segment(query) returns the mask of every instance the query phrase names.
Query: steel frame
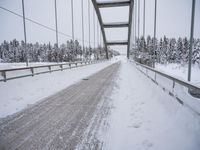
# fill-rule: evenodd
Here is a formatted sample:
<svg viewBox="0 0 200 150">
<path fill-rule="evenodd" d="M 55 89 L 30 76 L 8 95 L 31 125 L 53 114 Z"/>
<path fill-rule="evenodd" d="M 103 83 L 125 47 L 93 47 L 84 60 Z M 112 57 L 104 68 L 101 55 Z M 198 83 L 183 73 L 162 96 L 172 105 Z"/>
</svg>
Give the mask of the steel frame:
<svg viewBox="0 0 200 150">
<path fill-rule="evenodd" d="M 96 12 L 99 23 L 101 27 L 101 30 L 103 38 L 106 54 L 106 58 L 109 59 L 108 52 L 108 46 L 111 45 L 127 45 L 127 58 L 129 58 L 130 48 L 130 44 L 132 28 L 131 29 L 132 25 L 133 12 L 134 0 L 116 1 L 98 2 L 96 1 L 98 0 L 92 0 L 93 5 Z M 129 18 L 128 22 L 110 23 L 103 23 L 102 17 L 100 12 L 100 8 L 118 7 L 123 7 L 125 6 L 129 6 Z M 106 28 L 122 28 L 124 27 L 128 27 L 128 41 L 116 41 L 108 42 L 106 38 L 105 29 Z"/>
</svg>

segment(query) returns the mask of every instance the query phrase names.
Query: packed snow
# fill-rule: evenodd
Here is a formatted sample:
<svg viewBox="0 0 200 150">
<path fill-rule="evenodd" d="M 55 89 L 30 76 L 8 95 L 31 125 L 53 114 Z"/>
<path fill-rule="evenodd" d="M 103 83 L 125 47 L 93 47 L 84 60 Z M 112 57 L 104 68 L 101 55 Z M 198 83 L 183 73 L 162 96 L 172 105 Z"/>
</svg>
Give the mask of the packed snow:
<svg viewBox="0 0 200 150">
<path fill-rule="evenodd" d="M 156 65 L 156 69 L 161 70 L 161 71 L 176 77 L 184 80 L 187 80 L 188 74 L 188 67 L 187 65 L 183 65 L 174 63 L 162 64 L 157 63 Z M 191 82 L 197 85 L 200 85 L 200 66 L 196 64 L 197 65 L 192 65 L 191 80 Z"/>
<path fill-rule="evenodd" d="M 186 107 L 180 104 L 144 75 L 136 69 L 134 64 L 124 59 L 122 62 L 120 70 L 116 78 L 116 84 L 114 88 L 113 92 L 110 98 L 112 102 L 111 112 L 107 120 L 108 124 L 107 129 L 103 128 L 99 133 L 99 137 L 98 138 L 104 142 L 103 149 L 116 150 L 133 150 L 131 149 L 140 150 L 145 150 L 149 149 L 158 150 L 199 150 L 200 144 L 200 117 L 196 114 Z"/>
<path fill-rule="evenodd" d="M 91 65 L 75 68 L 70 70 L 70 69 L 62 71 L 38 75 L 38 76 L 22 78 L 20 79 L 12 80 L 5 82 L 0 82 L 0 96 L 1 94 L 0 103 L 0 118 L 3 118 L 9 115 L 11 115 L 49 96 L 50 96 L 75 83 L 86 77 L 91 75 L 112 64 L 118 60 L 117 58 L 113 59 L 113 60 Z M 15 64 L 11 67 L 13 65 L 9 64 L 10 67 L 13 68 L 17 66 Z M 36 64 L 33 65 L 37 65 L 37 62 Z M 19 65 L 22 66 L 23 64 Z"/>
<path fill-rule="evenodd" d="M 133 62 L 128 61 L 125 57 L 119 57 L 110 61 L 59 72 L 14 80 L 0 83 L 0 92 L 1 96 L 0 105 L 0 117 L 2 118 L 17 112 L 71 85 L 90 75 L 91 75 L 112 64 L 120 59 L 121 61 L 121 66 L 114 80 L 113 92 L 105 97 L 109 99 L 110 105 L 110 112 L 105 120 L 98 133 L 96 138 L 103 143 L 103 149 L 116 150 L 122 150 L 120 149 L 130 150 L 134 149 L 139 150 L 145 150 L 149 149 L 158 150 L 199 150 L 200 144 L 200 116 L 194 112 L 188 107 L 177 102 L 177 100 L 164 91 L 138 70 Z"/>
</svg>

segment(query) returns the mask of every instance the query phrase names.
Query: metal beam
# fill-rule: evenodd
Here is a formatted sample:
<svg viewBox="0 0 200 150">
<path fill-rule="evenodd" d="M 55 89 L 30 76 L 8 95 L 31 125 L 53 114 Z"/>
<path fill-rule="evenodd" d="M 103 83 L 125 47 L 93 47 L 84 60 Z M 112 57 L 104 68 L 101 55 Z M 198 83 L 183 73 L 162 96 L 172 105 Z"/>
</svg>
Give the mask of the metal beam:
<svg viewBox="0 0 200 150">
<path fill-rule="evenodd" d="M 26 57 L 26 66 L 28 66 L 28 58 L 27 45 L 26 31 L 26 23 L 25 18 L 26 20 L 25 14 L 24 1 L 25 0 L 22 0 L 22 6 L 23 16 L 23 20 L 24 34 L 24 39 L 25 45 L 25 49 L 26 53 L 25 51 Z"/>
<path fill-rule="evenodd" d="M 103 23 L 99 8 L 98 7 L 96 0 L 92 0 L 92 2 L 93 4 L 98 18 L 100 26 L 101 26 L 101 30 L 103 38 L 105 50 L 106 52 L 106 58 L 109 59 L 107 45 L 107 43 L 105 31 L 103 25 Z"/>
<path fill-rule="evenodd" d="M 117 22 L 115 23 L 105 23 L 103 24 L 104 28 L 117 28 L 128 27 L 129 25 L 129 23 L 127 22 Z"/>
<path fill-rule="evenodd" d="M 132 0 L 130 0 L 129 16 L 129 23 L 128 36 L 128 40 L 127 53 L 127 57 L 129 60 L 130 52 L 130 44 L 131 40 L 130 42 L 131 38 L 132 26 L 132 19 L 133 11 L 134 1 Z"/>
<path fill-rule="evenodd" d="M 113 46 L 114 45 L 128 45 L 128 41 L 110 41 L 106 43 L 108 44 L 107 45 Z"/>
<path fill-rule="evenodd" d="M 191 23 L 190 38 L 190 44 L 189 53 L 189 57 L 188 72 L 188 80 L 190 83 L 191 79 L 191 70 L 192 56 L 193 43 L 194 29 L 195 14 L 195 8 L 196 0 L 192 0 L 192 8 Z"/>
<path fill-rule="evenodd" d="M 125 0 L 127 1 L 113 1 L 99 2 L 97 4 L 98 8 L 113 7 L 114 7 L 129 6 L 130 2 L 130 0 Z"/>
<path fill-rule="evenodd" d="M 154 42 L 153 40 L 154 48 L 153 61 L 153 68 L 155 68 L 156 58 L 156 36 L 157 22 L 157 0 L 155 0 L 155 6 L 154 19 Z"/>
</svg>

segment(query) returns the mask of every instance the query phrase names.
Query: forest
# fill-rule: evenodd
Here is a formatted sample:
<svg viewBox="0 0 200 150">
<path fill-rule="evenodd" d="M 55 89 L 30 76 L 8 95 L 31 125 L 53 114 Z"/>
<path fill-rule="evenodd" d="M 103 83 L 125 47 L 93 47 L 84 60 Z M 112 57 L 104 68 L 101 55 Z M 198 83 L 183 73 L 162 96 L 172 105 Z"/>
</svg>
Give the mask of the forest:
<svg viewBox="0 0 200 150">
<path fill-rule="evenodd" d="M 178 39 L 172 38 L 167 38 L 165 35 L 164 37 L 159 39 L 155 39 L 155 46 L 154 43 L 154 38 L 150 36 L 149 35 L 146 39 L 142 37 L 136 40 L 137 46 L 132 51 L 132 55 L 134 55 L 135 59 L 138 59 L 144 62 L 147 61 L 151 61 L 155 54 L 155 62 L 163 64 L 169 63 L 173 63 L 184 64 L 188 63 L 188 57 L 189 53 L 190 43 L 189 39 L 187 37 L 183 38 L 179 37 Z M 199 64 L 200 66 L 200 39 L 193 39 L 192 61 L 193 64 Z"/>
<path fill-rule="evenodd" d="M 29 43 L 25 44 L 24 41 L 19 41 L 15 39 L 9 42 L 7 41 L 2 42 L 0 46 L 0 62 L 10 62 L 8 63 L 17 62 L 25 62 L 27 57 L 29 62 L 64 62 L 80 60 L 87 59 L 91 59 L 92 56 L 95 59 L 101 59 L 105 58 L 105 53 L 104 49 L 100 46 L 97 47 L 99 48 L 93 48 L 85 47 L 83 48 L 77 40 L 73 41 L 74 40 L 70 40 L 65 43 L 60 45 L 61 46 L 57 46 L 57 44 L 52 45 L 51 43 L 45 44 L 41 44 L 37 42 L 33 44 Z M 108 55 L 112 55 L 110 50 Z"/>
</svg>

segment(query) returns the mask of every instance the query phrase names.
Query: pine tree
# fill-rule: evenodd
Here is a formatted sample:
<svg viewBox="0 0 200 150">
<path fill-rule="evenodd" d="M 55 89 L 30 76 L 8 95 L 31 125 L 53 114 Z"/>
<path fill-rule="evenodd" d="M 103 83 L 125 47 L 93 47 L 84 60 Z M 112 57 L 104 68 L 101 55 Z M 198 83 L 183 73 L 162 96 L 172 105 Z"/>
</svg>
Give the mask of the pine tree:
<svg viewBox="0 0 200 150">
<path fill-rule="evenodd" d="M 176 44 L 176 40 L 173 38 L 169 40 L 169 49 L 168 53 L 167 62 L 172 63 L 174 63 L 176 58 L 176 48 L 175 50 Z"/>
<path fill-rule="evenodd" d="M 189 42 L 187 38 L 185 37 L 183 40 L 183 46 L 181 55 L 181 59 L 183 64 L 188 63 L 189 47 Z"/>
<path fill-rule="evenodd" d="M 182 38 L 179 37 L 177 43 L 176 54 L 177 58 L 176 59 L 176 63 L 181 63 L 182 59 L 182 52 L 183 54 L 182 50 L 183 52 L 183 47 Z"/>
</svg>

